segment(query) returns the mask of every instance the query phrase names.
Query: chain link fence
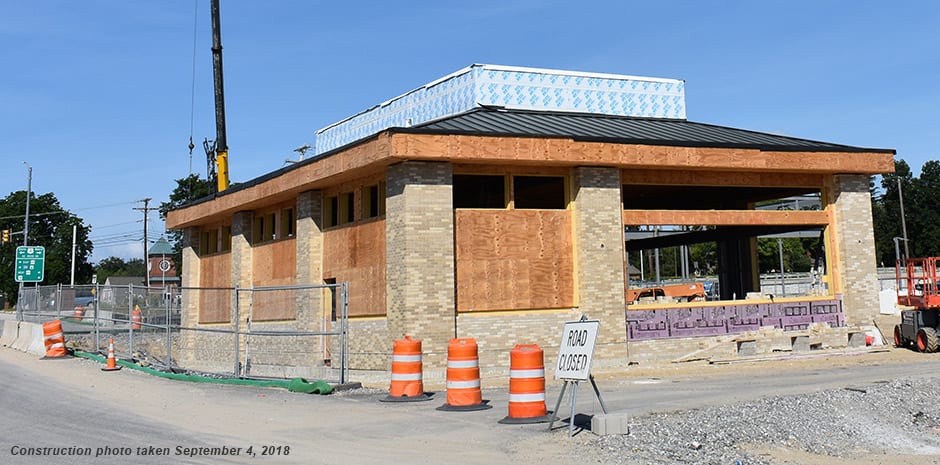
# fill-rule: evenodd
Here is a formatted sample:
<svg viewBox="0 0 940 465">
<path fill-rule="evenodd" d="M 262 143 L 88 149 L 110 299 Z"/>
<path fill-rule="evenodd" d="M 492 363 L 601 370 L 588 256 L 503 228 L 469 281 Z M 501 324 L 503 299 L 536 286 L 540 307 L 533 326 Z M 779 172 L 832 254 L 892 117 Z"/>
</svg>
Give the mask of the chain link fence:
<svg viewBox="0 0 940 465">
<path fill-rule="evenodd" d="M 82 286 L 25 286 L 16 308 L 17 320 L 40 323 L 60 319 L 70 348 L 106 355 L 110 339 L 114 339 L 116 356 L 167 371 L 190 372 L 226 377 L 251 378 L 285 378 L 302 377 L 341 383 L 348 382 L 348 287 L 346 283 L 317 286 L 291 286 L 236 288 L 158 288 L 133 285 L 121 286 L 88 285 Z"/>
</svg>

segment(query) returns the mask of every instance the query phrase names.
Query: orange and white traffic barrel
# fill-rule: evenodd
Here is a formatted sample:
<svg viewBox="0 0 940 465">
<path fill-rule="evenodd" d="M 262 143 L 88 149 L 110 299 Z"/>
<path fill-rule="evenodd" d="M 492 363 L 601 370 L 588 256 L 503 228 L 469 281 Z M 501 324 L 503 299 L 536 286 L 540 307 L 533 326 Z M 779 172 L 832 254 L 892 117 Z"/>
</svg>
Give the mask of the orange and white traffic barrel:
<svg viewBox="0 0 940 465">
<path fill-rule="evenodd" d="M 77 321 L 82 321 L 84 314 L 83 310 L 81 306 L 76 306 L 74 309 L 74 319 Z"/>
<path fill-rule="evenodd" d="M 139 306 L 135 305 L 132 314 L 132 329 L 137 330 L 141 329 L 141 323 L 142 319 L 141 316 L 141 312 Z"/>
<path fill-rule="evenodd" d="M 60 358 L 65 357 L 69 355 L 65 345 L 65 339 L 60 320 L 54 320 L 42 324 L 43 330 L 44 342 L 46 353 L 43 359 Z"/>
<path fill-rule="evenodd" d="M 543 350 L 536 344 L 517 344 L 510 353 L 510 372 L 509 393 L 508 416 L 498 422 L 506 424 L 540 423 L 549 421 L 545 400 L 545 376 Z"/>
<path fill-rule="evenodd" d="M 389 395 L 380 401 L 387 402 L 406 402 L 430 400 L 430 396 L 424 392 L 423 381 L 422 345 L 420 340 L 415 340 L 406 334 L 403 339 L 394 341 L 391 369 L 391 381 Z"/>
<path fill-rule="evenodd" d="M 472 338 L 453 338 L 449 344 L 448 349 L 448 357 L 446 375 L 446 403 L 437 410 L 464 411 L 481 410 L 491 408 L 482 398 L 477 342 Z"/>
</svg>

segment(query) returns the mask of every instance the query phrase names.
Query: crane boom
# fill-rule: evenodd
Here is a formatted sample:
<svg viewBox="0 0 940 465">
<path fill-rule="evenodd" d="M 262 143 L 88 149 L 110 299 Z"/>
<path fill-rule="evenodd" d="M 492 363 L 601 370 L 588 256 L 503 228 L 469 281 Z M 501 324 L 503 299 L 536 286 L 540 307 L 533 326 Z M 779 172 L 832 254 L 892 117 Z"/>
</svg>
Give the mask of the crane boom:
<svg viewBox="0 0 940 465">
<path fill-rule="evenodd" d="M 217 170 L 217 191 L 221 192 L 227 189 L 229 185 L 228 159 L 228 149 L 227 145 L 224 100 L 222 49 L 220 25 L 220 0 L 211 0 L 212 46 L 214 85 L 215 109 L 216 126 L 215 159 Z"/>
</svg>

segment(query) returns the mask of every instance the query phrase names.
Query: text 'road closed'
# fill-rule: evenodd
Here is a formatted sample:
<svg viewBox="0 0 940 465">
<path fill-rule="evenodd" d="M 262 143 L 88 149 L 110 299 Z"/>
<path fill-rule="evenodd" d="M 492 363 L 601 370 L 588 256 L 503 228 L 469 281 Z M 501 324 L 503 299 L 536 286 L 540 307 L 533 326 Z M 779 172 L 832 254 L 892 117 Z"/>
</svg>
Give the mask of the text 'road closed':
<svg viewBox="0 0 940 465">
<path fill-rule="evenodd" d="M 585 320 L 584 321 L 570 322 L 565 323 L 560 344 L 555 379 L 587 380 L 590 374 L 590 368 L 599 325 L 599 320 Z"/>
</svg>

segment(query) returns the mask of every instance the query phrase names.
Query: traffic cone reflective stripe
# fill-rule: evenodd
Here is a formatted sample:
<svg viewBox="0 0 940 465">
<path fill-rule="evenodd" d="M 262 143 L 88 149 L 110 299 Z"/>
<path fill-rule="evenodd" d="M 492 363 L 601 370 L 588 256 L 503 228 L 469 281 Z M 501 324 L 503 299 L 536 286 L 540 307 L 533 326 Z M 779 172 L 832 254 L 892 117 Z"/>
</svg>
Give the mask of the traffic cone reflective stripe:
<svg viewBox="0 0 940 465">
<path fill-rule="evenodd" d="M 391 370 L 391 382 L 388 396 L 381 401 L 395 402 L 418 401 L 429 400 L 430 396 L 425 394 L 423 386 L 422 372 L 423 370 L 421 341 L 412 339 L 406 335 L 403 340 L 394 340 Z"/>
<path fill-rule="evenodd" d="M 536 423 L 549 421 L 545 401 L 545 386 L 543 352 L 537 344 L 520 345 L 515 346 L 511 353 L 508 416 L 499 423 Z"/>
<path fill-rule="evenodd" d="M 447 392 L 447 403 L 438 410 L 479 410 L 491 407 L 482 398 L 478 353 L 478 347 L 474 338 L 456 338 L 451 340 L 448 349 L 448 355 L 446 384 Z"/>
</svg>

